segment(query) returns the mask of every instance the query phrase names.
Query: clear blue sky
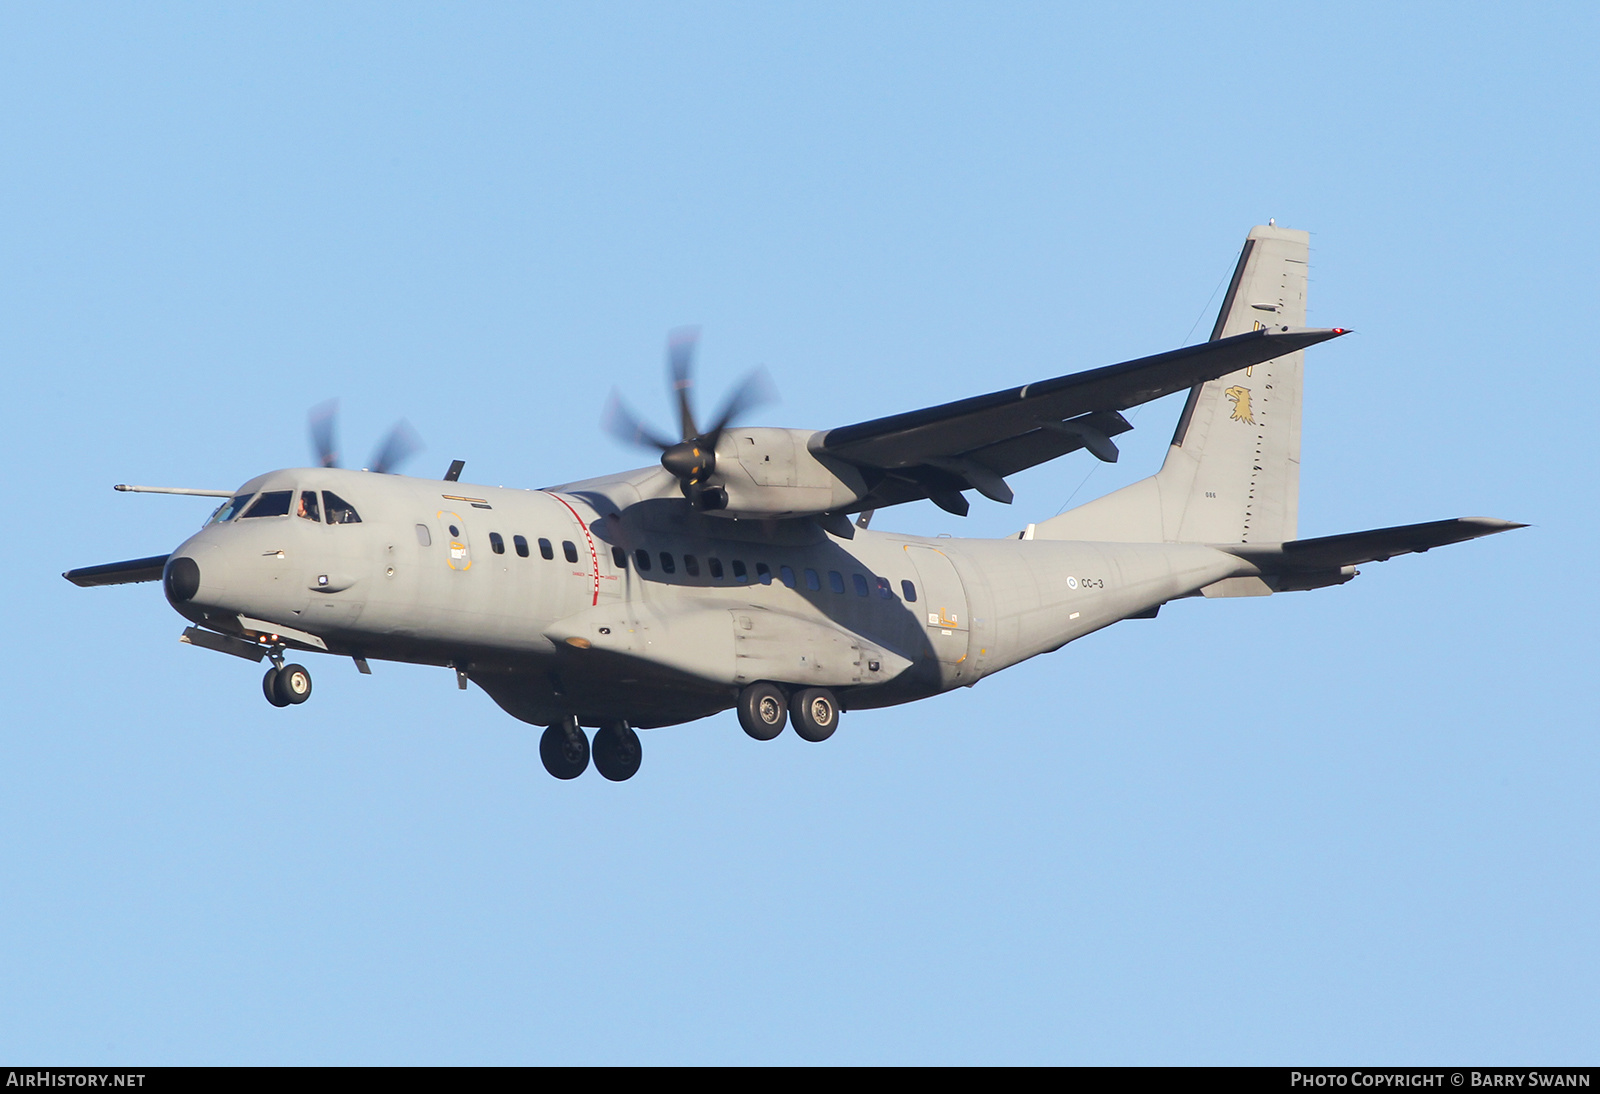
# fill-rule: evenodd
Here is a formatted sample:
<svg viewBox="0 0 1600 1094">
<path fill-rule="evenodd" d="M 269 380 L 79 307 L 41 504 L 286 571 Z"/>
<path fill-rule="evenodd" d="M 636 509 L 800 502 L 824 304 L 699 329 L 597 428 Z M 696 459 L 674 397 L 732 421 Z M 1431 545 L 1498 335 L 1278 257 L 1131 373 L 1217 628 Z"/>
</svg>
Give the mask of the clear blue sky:
<svg viewBox="0 0 1600 1094">
<path fill-rule="evenodd" d="M 0 5 L 0 334 L 6 386 L 5 654 L 0 674 L 0 1059 L 35 1062 L 1573 1062 L 1600 1056 L 1595 580 L 1597 10 L 1591 5 L 769 4 L 635 5 Z M 443 670 L 316 660 L 313 702 L 281 712 L 261 700 L 256 666 L 177 643 L 182 624 L 153 585 L 82 591 L 57 576 L 65 568 L 168 551 L 206 516 L 205 501 L 113 494 L 118 481 L 228 488 L 264 470 L 306 462 L 306 409 L 341 396 L 345 447 L 357 460 L 403 415 L 429 443 L 411 469 L 432 475 L 460 456 L 472 480 L 535 487 L 646 463 L 597 432 L 609 386 L 666 424 L 661 348 L 669 327 L 700 322 L 705 396 L 765 363 L 785 398 L 762 423 L 824 428 L 1137 356 L 1202 338 L 1246 230 L 1268 218 L 1313 232 L 1311 322 L 1360 332 L 1309 354 L 1300 531 L 1306 536 L 1467 514 L 1524 520 L 1532 529 L 1375 566 L 1343 588 L 1253 600 L 1177 603 L 947 697 L 851 716 L 827 744 L 750 742 L 729 715 L 648 734 L 639 778 L 557 784 L 539 766 L 536 734 Z M 1001 535 L 1154 470 L 1179 409 L 1172 400 L 1142 408 L 1114 469 L 1074 456 L 1018 477 L 1014 507 L 978 500 L 964 522 L 924 504 L 878 514 L 881 527 Z"/>
</svg>

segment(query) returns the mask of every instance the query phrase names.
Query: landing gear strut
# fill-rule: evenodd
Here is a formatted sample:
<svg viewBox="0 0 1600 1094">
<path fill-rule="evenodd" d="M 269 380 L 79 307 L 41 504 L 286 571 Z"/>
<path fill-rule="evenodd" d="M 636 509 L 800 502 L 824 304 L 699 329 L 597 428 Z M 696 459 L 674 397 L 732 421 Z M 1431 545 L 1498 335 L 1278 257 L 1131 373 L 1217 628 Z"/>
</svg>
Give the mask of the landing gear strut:
<svg viewBox="0 0 1600 1094">
<path fill-rule="evenodd" d="M 540 738 L 540 757 L 547 771 L 556 778 L 566 780 L 577 778 L 587 769 L 590 758 L 590 747 L 588 739 L 573 717 L 547 728 Z"/>
<path fill-rule="evenodd" d="M 625 720 L 606 724 L 596 732 L 593 742 L 593 759 L 596 768 L 602 776 L 611 781 L 618 782 L 631 778 L 639 769 L 642 759 L 642 749 L 638 736 Z"/>
</svg>

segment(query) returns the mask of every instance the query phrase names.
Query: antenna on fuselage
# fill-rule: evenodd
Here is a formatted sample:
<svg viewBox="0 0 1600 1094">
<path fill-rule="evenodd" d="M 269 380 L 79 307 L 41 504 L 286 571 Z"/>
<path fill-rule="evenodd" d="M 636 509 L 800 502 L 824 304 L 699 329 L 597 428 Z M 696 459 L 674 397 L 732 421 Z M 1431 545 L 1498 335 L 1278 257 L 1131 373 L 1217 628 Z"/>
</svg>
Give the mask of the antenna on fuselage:
<svg viewBox="0 0 1600 1094">
<path fill-rule="evenodd" d="M 447 471 L 444 476 L 444 481 L 455 482 L 459 480 L 459 477 L 464 468 L 464 460 L 458 459 L 454 459 L 451 463 Z"/>
</svg>

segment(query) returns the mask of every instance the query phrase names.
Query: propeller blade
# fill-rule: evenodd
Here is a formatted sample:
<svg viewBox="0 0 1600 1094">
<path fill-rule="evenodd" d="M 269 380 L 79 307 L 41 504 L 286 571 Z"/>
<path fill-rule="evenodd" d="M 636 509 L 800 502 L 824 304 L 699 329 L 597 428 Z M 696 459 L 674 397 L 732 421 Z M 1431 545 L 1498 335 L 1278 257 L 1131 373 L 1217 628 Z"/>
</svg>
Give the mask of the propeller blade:
<svg viewBox="0 0 1600 1094">
<path fill-rule="evenodd" d="M 625 444 L 643 447 L 654 447 L 663 452 L 675 443 L 665 439 L 640 422 L 624 403 L 617 391 L 613 388 L 602 416 L 602 429 Z"/>
<path fill-rule="evenodd" d="M 313 408 L 309 413 L 310 435 L 314 453 L 321 467 L 339 467 L 335 436 L 338 405 L 338 399 L 329 399 Z"/>
<path fill-rule="evenodd" d="M 398 466 L 424 447 L 420 437 L 407 421 L 402 420 L 393 427 L 374 456 L 369 470 L 382 474 L 393 473 Z"/>
<path fill-rule="evenodd" d="M 693 327 L 685 327 L 673 331 L 669 336 L 668 351 L 671 385 L 678 404 L 683 440 L 700 435 L 691 408 L 690 393 L 692 386 L 692 365 L 700 329 Z"/>
<path fill-rule="evenodd" d="M 752 371 L 729 397 L 713 428 L 708 435 L 710 445 L 715 448 L 715 441 L 735 418 L 756 407 L 776 402 L 778 398 L 777 390 L 765 367 Z"/>
</svg>

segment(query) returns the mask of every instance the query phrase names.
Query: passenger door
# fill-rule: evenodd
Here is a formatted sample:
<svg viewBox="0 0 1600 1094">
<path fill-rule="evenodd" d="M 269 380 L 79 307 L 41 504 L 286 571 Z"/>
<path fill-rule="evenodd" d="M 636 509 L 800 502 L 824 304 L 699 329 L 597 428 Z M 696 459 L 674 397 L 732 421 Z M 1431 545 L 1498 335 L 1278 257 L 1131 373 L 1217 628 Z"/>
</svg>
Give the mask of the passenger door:
<svg viewBox="0 0 1600 1094">
<path fill-rule="evenodd" d="M 473 560 L 466 525 L 459 515 L 452 511 L 437 511 L 435 520 L 436 528 L 440 541 L 444 548 L 443 556 L 446 569 L 464 575 L 472 569 Z"/>
<path fill-rule="evenodd" d="M 950 559 L 939 549 L 920 545 L 905 545 L 905 551 L 920 579 L 918 603 L 906 605 L 925 625 L 928 640 L 938 660 L 947 665 L 960 666 L 955 676 L 964 676 L 970 636 L 967 601 L 963 586 Z"/>
</svg>

